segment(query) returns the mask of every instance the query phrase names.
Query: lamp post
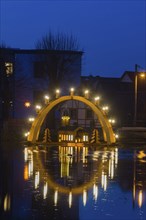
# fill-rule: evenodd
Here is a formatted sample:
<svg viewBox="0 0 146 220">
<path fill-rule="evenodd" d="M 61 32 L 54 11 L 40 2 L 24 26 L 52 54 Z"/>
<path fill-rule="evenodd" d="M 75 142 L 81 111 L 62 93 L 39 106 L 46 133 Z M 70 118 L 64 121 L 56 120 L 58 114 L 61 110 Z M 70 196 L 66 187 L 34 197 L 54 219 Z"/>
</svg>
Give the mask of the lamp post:
<svg viewBox="0 0 146 220">
<path fill-rule="evenodd" d="M 134 85 L 134 126 L 136 126 L 137 114 L 137 74 L 138 66 L 139 65 L 135 64 L 135 72 Z"/>
<path fill-rule="evenodd" d="M 138 68 L 142 68 L 137 64 L 135 64 L 135 71 L 134 86 L 134 126 L 136 126 L 137 122 L 136 124 L 137 120 L 137 104 L 138 90 L 138 75 L 141 74 L 143 78 L 143 74 L 145 77 L 145 70 L 144 73 L 138 72 Z"/>
</svg>

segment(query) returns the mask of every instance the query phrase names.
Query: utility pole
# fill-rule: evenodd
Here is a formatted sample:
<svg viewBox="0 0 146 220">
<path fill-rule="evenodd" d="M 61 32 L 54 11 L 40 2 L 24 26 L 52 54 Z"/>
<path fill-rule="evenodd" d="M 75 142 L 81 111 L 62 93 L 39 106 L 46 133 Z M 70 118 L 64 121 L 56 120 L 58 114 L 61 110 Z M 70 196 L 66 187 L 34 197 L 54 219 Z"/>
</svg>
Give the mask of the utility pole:
<svg viewBox="0 0 146 220">
<path fill-rule="evenodd" d="M 137 88 L 138 90 L 137 85 L 137 76 L 138 66 L 139 65 L 135 64 L 135 70 L 134 85 L 134 126 L 136 126 L 137 118 Z"/>
</svg>

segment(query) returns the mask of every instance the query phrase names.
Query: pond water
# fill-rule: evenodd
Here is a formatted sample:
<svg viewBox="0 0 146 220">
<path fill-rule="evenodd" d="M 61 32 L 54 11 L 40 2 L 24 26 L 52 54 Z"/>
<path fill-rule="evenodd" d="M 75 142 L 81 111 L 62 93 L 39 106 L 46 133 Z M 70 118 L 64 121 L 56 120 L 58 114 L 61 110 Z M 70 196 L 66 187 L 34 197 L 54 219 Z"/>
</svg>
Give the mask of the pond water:
<svg viewBox="0 0 146 220">
<path fill-rule="evenodd" d="M 117 146 L 111 147 L 106 146 L 92 147 L 94 146 L 86 147 L 73 146 L 68 147 L 62 146 L 20 146 L 13 150 L 2 150 L 0 156 L 0 168 L 1 172 L 0 179 L 0 219 L 13 220 L 33 220 L 54 219 L 59 220 L 63 219 L 72 220 L 131 220 L 146 220 L 146 146 L 142 146 L 138 145 L 134 146 L 128 146 Z"/>
</svg>

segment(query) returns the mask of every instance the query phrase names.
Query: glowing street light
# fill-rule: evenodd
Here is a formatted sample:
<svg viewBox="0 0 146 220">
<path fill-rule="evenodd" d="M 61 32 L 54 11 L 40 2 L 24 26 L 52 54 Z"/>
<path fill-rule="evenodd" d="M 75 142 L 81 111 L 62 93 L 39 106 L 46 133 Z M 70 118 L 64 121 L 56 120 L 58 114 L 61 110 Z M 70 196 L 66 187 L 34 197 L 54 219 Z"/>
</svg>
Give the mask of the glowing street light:
<svg viewBox="0 0 146 220">
<path fill-rule="evenodd" d="M 146 73 L 142 72 L 141 74 L 140 72 L 140 77 L 144 79 L 146 77 Z"/>
</svg>

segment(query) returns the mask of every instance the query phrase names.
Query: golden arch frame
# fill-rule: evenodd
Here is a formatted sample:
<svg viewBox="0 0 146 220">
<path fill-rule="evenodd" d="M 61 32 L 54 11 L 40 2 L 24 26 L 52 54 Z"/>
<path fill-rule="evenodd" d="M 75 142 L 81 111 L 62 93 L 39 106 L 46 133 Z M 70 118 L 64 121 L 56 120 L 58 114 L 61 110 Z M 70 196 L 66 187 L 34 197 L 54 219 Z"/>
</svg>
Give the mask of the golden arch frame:
<svg viewBox="0 0 146 220">
<path fill-rule="evenodd" d="M 41 127 L 44 120 L 49 112 L 58 104 L 65 101 L 74 100 L 82 102 L 91 108 L 96 115 L 101 125 L 103 132 L 104 141 L 108 143 L 106 144 L 112 144 L 116 142 L 114 133 L 112 127 L 107 118 L 106 114 L 96 105 L 89 100 L 81 96 L 76 96 L 72 95 L 70 96 L 62 96 L 52 101 L 40 111 L 32 125 L 30 132 L 27 138 L 27 141 L 34 143 L 36 143 L 38 140 Z"/>
</svg>

